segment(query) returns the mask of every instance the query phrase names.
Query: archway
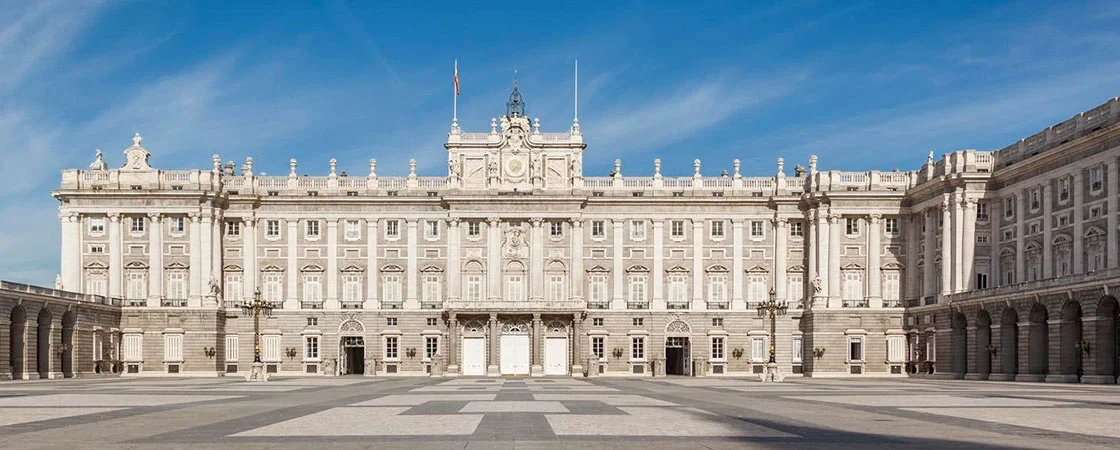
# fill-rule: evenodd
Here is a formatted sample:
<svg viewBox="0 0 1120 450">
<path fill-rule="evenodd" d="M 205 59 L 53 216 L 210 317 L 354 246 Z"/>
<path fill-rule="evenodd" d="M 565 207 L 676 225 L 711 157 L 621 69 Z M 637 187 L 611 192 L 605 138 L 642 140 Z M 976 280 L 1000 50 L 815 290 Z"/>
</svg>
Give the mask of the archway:
<svg viewBox="0 0 1120 450">
<path fill-rule="evenodd" d="M 73 362 L 73 354 L 75 345 L 74 340 L 74 330 L 76 322 L 76 316 L 73 311 L 68 311 L 63 315 L 62 322 L 62 345 L 61 366 L 64 377 L 74 377 Z"/>
<path fill-rule="evenodd" d="M 1097 324 L 1096 337 L 1093 350 L 1097 356 L 1097 375 L 1115 378 L 1120 372 L 1120 361 L 1117 357 L 1117 348 L 1120 337 L 1118 330 L 1120 310 L 1120 304 L 1115 297 L 1104 297 L 1098 304 L 1096 312 L 1097 318 Z"/>
<path fill-rule="evenodd" d="M 1062 375 L 1077 377 L 1067 381 L 1078 381 L 1082 373 L 1082 363 L 1081 359 L 1082 351 L 1082 325 L 1081 321 L 1082 311 L 1079 303 L 1071 300 L 1065 303 L 1061 311 L 1060 340 L 1060 349 L 1059 353 Z"/>
<path fill-rule="evenodd" d="M 9 347 L 10 364 L 12 379 L 17 380 L 23 378 L 25 367 L 26 317 L 26 310 L 21 306 L 18 305 L 12 308 L 10 315 L 9 338 L 10 338 Z"/>
<path fill-rule="evenodd" d="M 991 316 L 986 310 L 981 310 L 978 314 L 977 318 L 976 333 L 976 370 L 981 379 L 986 379 L 991 372 Z"/>
<path fill-rule="evenodd" d="M 1014 379 L 1014 376 L 1018 374 L 1018 322 L 1017 312 L 1014 308 L 1006 307 L 1001 314 L 1001 324 L 1000 328 L 1001 342 L 1000 356 L 1001 360 L 1001 372 L 1004 378 L 1009 380 Z"/>
<path fill-rule="evenodd" d="M 36 361 L 37 371 L 40 378 L 49 378 L 50 374 L 50 337 L 52 317 L 48 309 L 44 307 L 39 313 L 37 317 Z"/>
<path fill-rule="evenodd" d="M 1028 362 L 1028 373 L 1032 375 L 1045 375 L 1048 371 L 1049 356 L 1048 349 L 1048 313 L 1046 308 L 1043 304 L 1036 303 L 1032 308 L 1029 315 L 1029 321 L 1030 325 L 1028 339 L 1028 349 L 1029 353 Z"/>
<path fill-rule="evenodd" d="M 967 320 L 963 313 L 957 312 L 951 316 L 951 325 L 952 369 L 955 377 L 962 378 L 967 371 L 967 363 L 968 359 L 967 350 Z"/>
</svg>

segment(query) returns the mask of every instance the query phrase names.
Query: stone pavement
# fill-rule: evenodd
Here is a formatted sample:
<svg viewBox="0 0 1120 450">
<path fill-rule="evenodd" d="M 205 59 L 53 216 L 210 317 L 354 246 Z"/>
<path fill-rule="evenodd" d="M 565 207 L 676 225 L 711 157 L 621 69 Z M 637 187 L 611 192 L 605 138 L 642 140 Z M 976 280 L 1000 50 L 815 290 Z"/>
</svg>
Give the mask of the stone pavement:
<svg viewBox="0 0 1120 450">
<path fill-rule="evenodd" d="M 251 384 L 234 378 L 190 379 L 166 378 L 63 380 L 0 383 L 0 442 L 7 448 L 303 448 L 566 448 L 784 448 L 799 447 L 864 448 L 871 446 L 922 448 L 1120 448 L 1120 387 L 1077 385 L 890 379 L 796 379 L 780 384 L 725 378 L 594 379 L 548 378 L 342 378 L 280 378 L 266 384 Z"/>
</svg>

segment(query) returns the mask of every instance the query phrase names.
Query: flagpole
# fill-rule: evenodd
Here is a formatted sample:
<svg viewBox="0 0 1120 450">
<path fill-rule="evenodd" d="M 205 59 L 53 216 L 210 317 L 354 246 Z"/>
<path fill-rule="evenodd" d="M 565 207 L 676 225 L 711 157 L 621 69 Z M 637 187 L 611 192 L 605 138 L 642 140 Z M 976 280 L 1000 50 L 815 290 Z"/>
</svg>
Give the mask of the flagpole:
<svg viewBox="0 0 1120 450">
<path fill-rule="evenodd" d="M 457 128 L 457 108 L 458 86 L 457 88 L 458 80 L 458 69 L 457 58 L 454 63 L 454 76 L 455 78 L 453 88 L 453 121 L 452 126 Z"/>
<path fill-rule="evenodd" d="M 574 115 L 572 129 L 573 134 L 580 134 L 578 115 L 578 59 L 576 59 L 575 63 L 574 96 Z"/>
</svg>

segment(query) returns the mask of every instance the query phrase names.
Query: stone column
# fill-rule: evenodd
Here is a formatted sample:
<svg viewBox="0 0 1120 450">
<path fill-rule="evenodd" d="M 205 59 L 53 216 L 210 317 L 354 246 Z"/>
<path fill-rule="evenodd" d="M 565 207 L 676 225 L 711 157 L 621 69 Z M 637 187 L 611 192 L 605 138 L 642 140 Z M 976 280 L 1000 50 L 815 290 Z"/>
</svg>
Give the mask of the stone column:
<svg viewBox="0 0 1120 450">
<path fill-rule="evenodd" d="M 148 213 L 149 221 L 152 225 L 152 229 L 149 235 L 149 265 L 152 275 L 148 285 L 149 289 L 147 304 L 148 307 L 159 307 L 163 296 L 162 276 L 156 277 L 156 268 L 161 268 L 164 266 L 163 259 L 164 254 L 163 247 L 162 219 L 160 213 Z"/>
<path fill-rule="evenodd" d="M 945 194 L 942 205 L 942 230 L 941 253 L 942 258 L 941 269 L 941 281 L 940 292 L 942 296 L 949 295 L 952 291 L 952 260 L 952 232 L 951 199 L 950 194 Z"/>
<path fill-rule="evenodd" d="M 190 263 L 189 272 L 189 286 L 188 307 L 197 308 L 201 307 L 202 283 L 203 273 L 201 269 L 202 261 L 202 246 L 200 228 L 200 217 L 196 214 L 190 214 L 189 243 L 189 259 Z M 153 267 L 150 272 L 150 282 L 158 279 L 162 281 L 163 276 L 162 267 L 157 268 Z M 150 232 L 163 233 L 163 227 L 152 226 Z"/>
<path fill-rule="evenodd" d="M 818 208 L 816 212 L 816 219 L 817 223 L 815 236 L 816 250 L 812 256 L 817 262 L 817 273 L 815 278 L 810 282 L 814 291 L 814 307 L 827 307 L 828 303 L 829 291 L 831 284 L 829 280 L 831 273 L 829 266 L 829 225 L 827 215 Z M 815 292 L 817 279 L 821 280 L 819 293 Z"/>
<path fill-rule="evenodd" d="M 923 219 L 925 223 L 923 259 L 924 261 L 923 274 L 922 303 L 924 304 L 924 297 L 936 297 L 938 295 L 939 289 L 935 282 L 936 276 L 935 258 L 937 249 L 936 246 L 936 236 L 937 222 L 936 218 L 937 210 L 933 208 L 923 210 Z"/>
<path fill-rule="evenodd" d="M 953 200 L 952 209 L 952 229 L 950 249 L 953 263 L 951 272 L 953 280 L 952 285 L 952 292 L 959 292 L 964 290 L 964 265 L 963 249 L 966 245 L 963 238 L 964 232 L 964 202 L 965 202 L 963 190 L 958 190 Z"/>
<path fill-rule="evenodd" d="M 829 216 L 829 274 L 828 278 L 829 290 L 829 307 L 840 307 L 842 304 L 841 274 L 840 259 L 840 247 L 842 227 L 840 222 L 841 216 L 837 214 L 833 214 Z"/>
<path fill-rule="evenodd" d="M 703 286 L 704 276 L 705 272 L 704 267 L 703 245 L 704 241 L 704 219 L 694 219 L 692 223 L 693 233 L 692 239 L 693 243 L 692 292 L 692 296 L 691 309 L 704 309 L 706 306 L 703 295 L 704 291 Z"/>
<path fill-rule="evenodd" d="M 570 288 L 571 297 L 575 300 L 583 300 L 584 296 L 584 279 L 583 242 L 584 234 L 583 236 L 582 220 L 578 219 L 571 219 L 572 230 L 571 253 L 571 272 L 570 276 L 571 290 Z"/>
<path fill-rule="evenodd" d="M 1073 223 L 1072 250 L 1071 256 L 1072 258 L 1072 274 L 1077 274 L 1084 273 L 1084 268 L 1085 254 L 1083 245 L 1084 241 L 1083 226 L 1084 228 L 1083 213 L 1083 192 L 1081 188 L 1083 181 L 1082 171 L 1078 171 L 1074 173 L 1071 187 L 1073 199 L 1073 215 L 1072 219 Z M 1109 191 L 1109 198 L 1112 199 L 1116 197 L 1115 192 Z M 1105 234 L 1111 236 L 1116 229 L 1112 228 Z M 1115 217 L 1114 210 L 1109 209 L 1109 217 Z"/>
<path fill-rule="evenodd" d="M 746 309 L 745 299 L 743 289 L 744 283 L 743 279 L 744 275 L 744 256 L 743 252 L 744 244 L 744 229 L 745 220 L 742 218 L 732 218 L 732 274 L 731 281 L 732 285 L 731 294 L 731 304 L 730 306 L 732 310 L 742 310 Z"/>
<path fill-rule="evenodd" d="M 366 296 L 363 307 L 366 309 L 375 309 L 379 308 L 378 301 L 378 293 L 379 271 L 377 260 L 378 256 L 378 241 L 381 237 L 378 233 L 378 219 L 372 218 L 366 219 L 366 261 Z"/>
<path fill-rule="evenodd" d="M 83 233 L 80 216 L 76 213 L 65 212 L 59 215 L 61 226 L 60 276 L 63 284 L 63 289 L 72 292 L 87 292 L 87 288 L 82 286 L 81 277 L 82 254 L 81 245 Z"/>
<path fill-rule="evenodd" d="M 544 297 L 543 295 L 544 289 L 543 261 L 545 256 L 544 253 L 542 223 L 543 219 L 539 218 L 532 218 L 530 221 L 531 225 L 530 272 L 529 280 L 530 288 L 530 301 L 541 301 Z"/>
<path fill-rule="evenodd" d="M 806 292 L 806 297 L 807 303 L 806 308 L 811 307 L 812 299 L 815 294 L 813 281 L 818 277 L 818 260 L 819 246 L 817 236 L 818 228 L 814 216 L 815 212 L 811 211 L 806 214 L 804 229 L 808 255 L 807 264 L 806 280 L 808 289 Z"/>
<path fill-rule="evenodd" d="M 975 286 L 975 262 L 977 201 L 974 199 L 966 199 L 963 205 L 963 233 L 961 245 L 962 247 L 962 258 L 963 266 L 962 270 L 961 291 L 963 292 L 972 290 Z"/>
<path fill-rule="evenodd" d="M 498 327 L 497 313 L 491 313 L 489 317 L 489 340 L 488 347 L 489 359 L 487 369 L 487 376 L 500 376 L 499 355 L 500 331 Z"/>
<path fill-rule="evenodd" d="M 581 312 L 576 312 L 573 317 L 572 330 L 572 358 L 571 375 L 576 376 L 581 375 L 585 369 L 582 364 L 585 359 L 583 351 L 583 340 L 585 337 L 583 331 L 583 324 L 585 317 L 585 313 Z"/>
<path fill-rule="evenodd" d="M 1026 280 L 1026 267 L 1025 262 L 1026 258 L 1025 251 L 1025 239 L 1026 225 L 1025 214 L 1027 198 L 1021 191 L 1017 193 L 1015 217 L 1016 227 L 1015 279 L 1014 282 L 1022 282 Z"/>
<path fill-rule="evenodd" d="M 625 309 L 624 286 L 623 249 L 624 225 L 624 220 L 612 220 L 613 230 L 613 249 L 612 253 L 613 267 L 613 289 L 611 309 Z"/>
<path fill-rule="evenodd" d="M 1000 249 L 1003 244 L 999 226 L 1002 220 L 1002 202 L 998 201 L 989 201 L 988 207 L 990 230 L 989 246 L 990 250 L 990 262 L 989 287 L 996 287 L 1000 285 L 1000 278 L 1001 272 Z"/>
<path fill-rule="evenodd" d="M 867 262 L 868 268 L 867 272 L 868 276 L 868 300 L 870 308 L 879 308 L 883 307 L 883 302 L 881 288 L 882 279 L 881 272 L 881 255 L 882 251 L 881 238 L 881 216 L 878 214 L 871 214 L 869 218 L 868 233 L 868 257 Z"/>
<path fill-rule="evenodd" d="M 243 286 L 242 293 L 243 298 L 238 300 L 243 301 L 252 298 L 257 287 L 258 276 L 256 252 L 257 229 L 256 224 L 256 219 L 250 217 L 246 217 L 241 219 L 244 227 L 242 239 L 243 276 L 242 281 Z"/>
<path fill-rule="evenodd" d="M 286 290 L 284 298 L 284 309 L 295 310 L 300 308 L 297 286 L 297 282 L 300 275 L 298 264 L 298 249 L 297 245 L 299 240 L 298 225 L 299 219 L 285 219 L 287 231 L 286 237 L 287 243 L 287 269 L 285 274 Z"/>
<path fill-rule="evenodd" d="M 406 295 L 403 307 L 405 309 L 412 310 L 419 309 L 418 290 L 418 281 L 419 277 L 418 262 L 418 219 L 409 219 L 405 221 L 407 225 L 406 236 L 407 241 L 406 278 Z"/>
<path fill-rule="evenodd" d="M 924 236 L 920 233 L 921 227 L 921 222 L 914 220 L 915 215 L 911 214 L 906 217 L 906 225 L 903 238 L 906 243 L 906 253 L 905 284 L 904 294 L 901 298 L 908 299 L 918 297 L 920 298 L 921 287 L 917 284 L 919 274 L 918 267 L 919 248 L 921 244 L 921 240 Z M 899 221 L 904 220 L 900 216 Z M 920 220 L 925 220 L 923 216 Z"/>
<path fill-rule="evenodd" d="M 448 220 L 448 245 L 447 268 L 447 275 L 448 289 L 446 297 L 452 301 L 460 299 L 462 290 L 461 285 L 460 241 L 461 239 L 460 221 L 456 218 L 452 218 Z"/>
<path fill-rule="evenodd" d="M 774 220 L 774 235 L 775 243 L 774 266 L 774 280 L 773 278 L 776 299 L 780 301 L 788 300 L 787 281 L 788 234 L 788 219 L 779 217 Z M 743 271 L 738 269 L 737 274 Z"/>
<path fill-rule="evenodd" d="M 544 344 L 543 339 L 541 314 L 535 313 L 532 320 L 531 352 L 531 359 L 530 376 L 543 376 L 542 356 Z"/>
<path fill-rule="evenodd" d="M 327 242 L 327 264 L 325 277 L 326 291 L 326 295 L 324 303 L 324 309 L 340 309 L 338 290 L 338 231 L 339 225 L 346 219 L 334 219 L 332 220 L 327 220 L 326 238 Z"/>
<path fill-rule="evenodd" d="M 653 269 L 651 274 L 652 296 L 651 309 L 656 310 L 666 310 L 666 303 L 664 297 L 664 250 L 663 246 L 664 230 L 664 219 L 656 217 L 653 221 Z"/>
<path fill-rule="evenodd" d="M 113 297 L 123 297 L 126 293 L 123 287 L 123 254 L 121 228 L 121 216 L 117 213 L 109 213 L 109 244 L 108 248 L 109 256 L 109 272 L 108 285 L 109 295 Z"/>
<path fill-rule="evenodd" d="M 211 279 L 216 277 L 213 262 L 213 239 L 214 241 L 213 228 L 214 218 L 208 214 L 201 217 L 200 232 L 200 278 L 199 282 L 201 287 L 200 293 L 205 300 L 202 306 L 207 307 L 217 306 L 208 304 L 211 293 L 209 287 Z"/>
<path fill-rule="evenodd" d="M 460 366 L 458 351 L 458 346 L 460 345 L 459 328 L 457 317 L 455 313 L 449 313 L 448 318 L 448 330 L 449 342 L 446 343 L 448 361 L 447 372 L 450 375 L 458 375 Z"/>
<path fill-rule="evenodd" d="M 1118 220 L 1120 217 L 1117 213 L 1118 203 L 1118 197 L 1120 197 L 1120 164 L 1113 160 L 1107 164 L 1107 212 L 1107 229 L 1106 234 L 1107 242 L 1106 246 L 1107 258 L 1107 267 L 1111 268 L 1120 266 L 1120 248 L 1118 248 L 1118 240 L 1116 236 L 1119 227 Z M 1080 185 L 1075 185 L 1076 192 L 1082 192 L 1085 187 Z"/>
<path fill-rule="evenodd" d="M 500 243 L 500 231 L 499 229 L 500 219 L 496 217 L 492 217 L 488 219 L 487 234 L 488 238 L 487 267 L 488 286 L 487 291 L 487 296 L 490 301 L 496 301 L 500 299 L 501 295 L 500 277 L 501 273 L 500 262 L 501 262 Z"/>
<path fill-rule="evenodd" d="M 1042 224 L 1043 238 L 1042 273 L 1039 279 L 1046 279 L 1054 276 L 1053 263 L 1053 248 L 1052 241 L 1053 237 L 1052 228 L 1052 215 L 1051 188 L 1052 184 L 1050 180 L 1045 180 L 1046 184 L 1042 186 L 1042 203 L 1043 217 Z M 1016 219 L 1022 220 L 1021 217 Z"/>
</svg>

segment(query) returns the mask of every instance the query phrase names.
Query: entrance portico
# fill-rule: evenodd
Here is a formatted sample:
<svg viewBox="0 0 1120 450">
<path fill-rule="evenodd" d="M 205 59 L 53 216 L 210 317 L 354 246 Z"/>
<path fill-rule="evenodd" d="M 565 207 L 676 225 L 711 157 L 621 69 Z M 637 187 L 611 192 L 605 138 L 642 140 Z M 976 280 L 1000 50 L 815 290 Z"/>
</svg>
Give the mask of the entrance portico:
<svg viewBox="0 0 1120 450">
<path fill-rule="evenodd" d="M 565 376 L 582 373 L 582 366 L 572 363 L 581 357 L 581 350 L 576 333 L 582 318 L 582 313 L 551 314 L 515 312 L 487 313 L 469 311 L 449 313 L 450 336 L 453 348 L 448 351 L 448 375 L 475 376 Z"/>
</svg>

